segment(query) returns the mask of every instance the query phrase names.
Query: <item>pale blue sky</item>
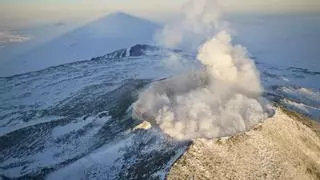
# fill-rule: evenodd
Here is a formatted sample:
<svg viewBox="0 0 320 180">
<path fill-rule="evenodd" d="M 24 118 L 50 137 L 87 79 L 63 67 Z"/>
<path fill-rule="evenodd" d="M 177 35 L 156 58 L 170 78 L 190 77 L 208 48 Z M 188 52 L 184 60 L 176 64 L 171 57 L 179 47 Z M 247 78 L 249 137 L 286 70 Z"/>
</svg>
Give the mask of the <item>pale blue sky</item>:
<svg viewBox="0 0 320 180">
<path fill-rule="evenodd" d="M 1 28 L 7 27 L 22 26 L 44 22 L 59 21 L 64 20 L 64 21 L 77 19 L 88 20 L 97 18 L 113 11 L 122 11 L 151 19 L 160 21 L 167 18 L 170 18 L 173 13 L 178 11 L 182 4 L 188 0 L 0 0 L 0 22 Z M 320 0 L 249 0 L 219 0 L 223 8 L 228 12 L 244 12 L 267 13 L 308 12 L 320 12 Z"/>
<path fill-rule="evenodd" d="M 22 26 L 37 23 L 55 21 L 75 19 L 88 20 L 97 18 L 113 11 L 122 11 L 145 17 L 159 19 L 162 13 L 165 16 L 168 12 L 173 12 L 179 9 L 179 8 L 186 0 L 120 0 L 0 0 L 0 23 L 2 27 L 7 26 L 15 26 L 19 25 Z"/>
</svg>

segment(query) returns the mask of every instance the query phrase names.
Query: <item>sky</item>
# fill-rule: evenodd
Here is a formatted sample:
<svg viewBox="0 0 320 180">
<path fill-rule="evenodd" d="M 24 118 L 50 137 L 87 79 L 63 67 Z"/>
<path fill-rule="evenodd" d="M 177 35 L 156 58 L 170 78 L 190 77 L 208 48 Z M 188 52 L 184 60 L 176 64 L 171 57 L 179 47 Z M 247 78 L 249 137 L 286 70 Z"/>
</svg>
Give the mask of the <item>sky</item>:
<svg viewBox="0 0 320 180">
<path fill-rule="evenodd" d="M 155 20 L 161 21 L 169 18 L 171 14 L 178 11 L 179 9 L 187 0 L 0 0 L 0 29 L 22 27 L 39 23 L 58 21 L 79 20 L 91 20 L 109 13 L 113 11 L 122 11 Z M 220 0 L 220 3 L 225 10 L 225 11 L 233 13 L 241 12 L 256 13 L 271 13 L 312 12 L 320 12 L 320 0 L 254 0 Z"/>
</svg>

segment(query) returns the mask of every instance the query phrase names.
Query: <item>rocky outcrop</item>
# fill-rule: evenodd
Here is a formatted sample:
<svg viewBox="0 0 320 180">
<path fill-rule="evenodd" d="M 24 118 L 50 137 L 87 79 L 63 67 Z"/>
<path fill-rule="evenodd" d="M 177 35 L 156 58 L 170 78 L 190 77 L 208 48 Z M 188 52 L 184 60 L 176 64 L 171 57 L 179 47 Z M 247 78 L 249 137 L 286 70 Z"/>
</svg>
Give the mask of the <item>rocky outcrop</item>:
<svg viewBox="0 0 320 180">
<path fill-rule="evenodd" d="M 148 52 L 157 51 L 161 49 L 159 47 L 142 44 L 138 44 L 126 49 L 120 49 L 107 54 L 103 56 L 93 58 L 90 60 L 99 60 L 114 59 L 118 59 L 126 57 L 138 57 L 146 55 Z"/>
<path fill-rule="evenodd" d="M 313 121 L 299 114 L 283 109 L 279 108 L 274 116 L 248 132 L 240 134 L 236 136 L 209 140 L 201 139 L 195 140 L 189 148 L 179 160 L 174 164 L 167 177 L 169 179 L 265 179 L 320 179 L 320 127 L 319 123 Z"/>
</svg>

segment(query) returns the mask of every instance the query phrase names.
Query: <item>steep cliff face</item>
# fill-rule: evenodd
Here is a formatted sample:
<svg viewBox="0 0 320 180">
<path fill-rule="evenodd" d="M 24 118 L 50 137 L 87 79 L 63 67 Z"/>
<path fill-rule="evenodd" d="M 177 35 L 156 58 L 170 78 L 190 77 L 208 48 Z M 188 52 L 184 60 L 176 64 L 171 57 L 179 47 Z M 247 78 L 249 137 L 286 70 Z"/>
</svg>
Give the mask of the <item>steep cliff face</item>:
<svg viewBox="0 0 320 180">
<path fill-rule="evenodd" d="M 195 140 L 189 148 L 179 160 L 174 164 L 167 177 L 169 179 L 320 179 L 320 125 L 296 113 L 278 108 L 274 117 L 268 119 L 263 123 L 248 132 L 232 137 L 208 140 L 202 139 Z"/>
</svg>

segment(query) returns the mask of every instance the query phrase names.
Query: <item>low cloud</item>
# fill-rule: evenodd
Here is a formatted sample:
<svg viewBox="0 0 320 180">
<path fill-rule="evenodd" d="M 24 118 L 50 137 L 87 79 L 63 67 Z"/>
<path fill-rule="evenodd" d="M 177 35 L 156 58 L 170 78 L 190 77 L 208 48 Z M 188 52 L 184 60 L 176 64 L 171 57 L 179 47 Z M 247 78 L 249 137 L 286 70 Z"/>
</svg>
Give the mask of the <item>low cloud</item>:
<svg viewBox="0 0 320 180">
<path fill-rule="evenodd" d="M 1 32 L 0 30 L 0 47 L 2 47 L 6 45 L 6 44 L 13 43 L 19 43 L 24 42 L 31 39 L 31 37 L 29 36 L 23 35 L 13 32 Z"/>
</svg>

